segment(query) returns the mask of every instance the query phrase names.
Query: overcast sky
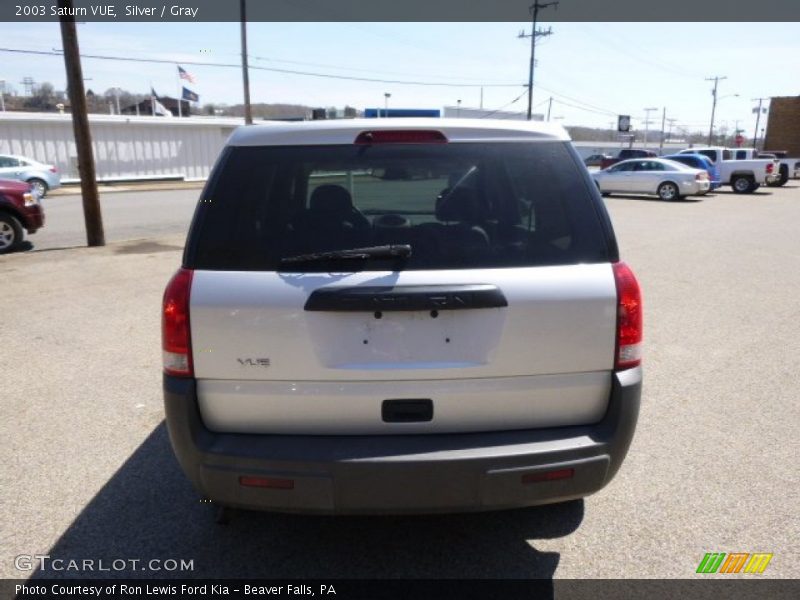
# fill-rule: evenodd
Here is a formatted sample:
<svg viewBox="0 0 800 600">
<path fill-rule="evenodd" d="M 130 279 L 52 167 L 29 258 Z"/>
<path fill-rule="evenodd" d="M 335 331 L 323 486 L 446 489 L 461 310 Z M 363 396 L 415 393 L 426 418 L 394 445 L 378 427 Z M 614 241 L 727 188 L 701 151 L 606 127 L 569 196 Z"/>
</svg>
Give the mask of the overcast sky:
<svg viewBox="0 0 800 600">
<path fill-rule="evenodd" d="M 546 112 L 550 96 L 554 97 L 551 118 L 563 117 L 563 124 L 608 127 L 618 114 L 632 114 L 635 126 L 641 127 L 645 108 L 653 107 L 651 128 L 660 129 L 662 107 L 679 127 L 707 131 L 711 109 L 710 76 L 728 76 L 720 85 L 716 124 L 753 132 L 752 98 L 800 94 L 800 37 L 797 23 L 541 23 L 542 28 L 552 27 L 553 35 L 539 41 L 533 103 L 537 112 Z M 248 27 L 251 62 L 251 101 L 362 108 L 383 105 L 385 93 L 391 93 L 390 107 L 439 108 L 446 105 L 479 106 L 483 84 L 483 106 L 488 109 L 525 110 L 530 41 L 516 37 L 521 30 L 530 31 L 530 23 L 251 23 Z M 190 65 L 194 62 L 238 63 L 240 54 L 239 23 L 86 23 L 78 26 L 81 53 L 170 60 L 182 65 L 198 79 L 193 87 L 203 102 L 238 103 L 242 102 L 241 69 Z M 178 86 L 173 65 L 85 59 L 82 64 L 88 87 L 99 93 L 113 86 L 144 94 L 152 85 L 160 95 L 175 95 Z M 62 57 L 38 57 L 0 52 L 0 76 L 22 93 L 21 79 L 26 76 L 66 88 Z M 48 51 L 61 48 L 58 23 L 0 24 L 0 47 Z M 263 67 L 365 78 L 473 85 L 453 87 L 341 80 L 255 69 Z"/>
</svg>

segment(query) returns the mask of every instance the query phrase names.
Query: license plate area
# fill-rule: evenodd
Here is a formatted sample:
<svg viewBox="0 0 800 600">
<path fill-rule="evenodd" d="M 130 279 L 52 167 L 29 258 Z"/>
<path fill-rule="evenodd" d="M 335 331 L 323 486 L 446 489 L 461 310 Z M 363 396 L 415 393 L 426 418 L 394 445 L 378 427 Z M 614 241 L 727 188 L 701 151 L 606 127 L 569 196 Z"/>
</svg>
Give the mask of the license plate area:
<svg viewBox="0 0 800 600">
<path fill-rule="evenodd" d="M 327 367 L 358 369 L 393 368 L 440 368 L 474 366 L 487 364 L 501 340 L 505 318 L 505 309 L 444 310 L 347 312 L 306 312 L 308 328 L 318 360 Z"/>
</svg>

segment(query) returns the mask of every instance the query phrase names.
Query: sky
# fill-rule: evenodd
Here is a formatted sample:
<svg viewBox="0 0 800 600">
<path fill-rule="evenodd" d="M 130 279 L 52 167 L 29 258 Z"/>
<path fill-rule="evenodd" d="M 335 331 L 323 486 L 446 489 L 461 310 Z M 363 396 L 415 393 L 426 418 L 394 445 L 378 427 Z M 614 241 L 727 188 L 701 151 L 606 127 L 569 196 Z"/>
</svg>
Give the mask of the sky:
<svg viewBox="0 0 800 600">
<path fill-rule="evenodd" d="M 649 129 L 660 129 L 663 108 L 677 130 L 707 131 L 710 122 L 713 83 L 704 79 L 718 75 L 728 77 L 720 81 L 715 124 L 733 131 L 737 124 L 751 135 L 755 122 L 753 98 L 800 95 L 800 28 L 797 23 L 542 23 L 553 32 L 537 42 L 533 112 L 546 113 L 552 96 L 551 118 L 566 124 L 609 128 L 619 114 L 630 114 L 635 128 L 644 129 L 645 108 L 651 108 Z M 249 23 L 251 102 L 280 103 L 363 108 L 383 105 L 388 92 L 390 108 L 438 108 L 449 106 L 480 107 L 482 97 L 484 109 L 526 110 L 530 40 L 517 38 L 520 31 L 530 32 L 530 23 Z M 241 69 L 193 65 L 193 61 L 238 64 L 241 52 L 238 23 L 91 23 L 78 25 L 81 53 L 168 60 L 181 65 L 198 80 L 191 88 L 200 95 L 201 103 L 242 103 Z M 159 95 L 176 95 L 178 88 L 175 66 L 83 58 L 85 85 L 99 94 L 113 86 L 145 94 L 152 85 Z M 0 77 L 21 93 L 23 76 L 53 83 L 57 91 L 66 88 L 62 56 L 35 56 L 0 52 Z M 58 23 L 0 23 L 0 48 L 52 51 L 61 49 Z M 376 79 L 454 84 L 432 86 L 333 79 L 264 70 L 260 67 Z"/>
</svg>

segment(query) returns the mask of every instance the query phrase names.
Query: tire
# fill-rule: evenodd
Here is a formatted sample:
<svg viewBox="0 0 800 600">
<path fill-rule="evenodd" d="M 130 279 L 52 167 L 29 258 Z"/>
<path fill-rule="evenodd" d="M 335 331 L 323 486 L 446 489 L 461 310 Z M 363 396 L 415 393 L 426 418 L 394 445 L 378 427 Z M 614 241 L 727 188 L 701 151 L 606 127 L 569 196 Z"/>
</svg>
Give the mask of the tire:
<svg viewBox="0 0 800 600">
<path fill-rule="evenodd" d="M 610 196 L 610 193 L 606 192 L 602 192 L 600 187 L 599 183 L 595 182 L 595 186 L 596 185 L 598 191 L 602 197 L 606 197 Z"/>
<path fill-rule="evenodd" d="M 658 197 L 662 200 L 667 201 L 676 201 L 681 199 L 681 197 L 678 186 L 671 182 L 665 182 L 660 184 L 657 190 Z"/>
<path fill-rule="evenodd" d="M 777 181 L 771 182 L 767 184 L 770 187 L 780 187 L 785 185 L 789 181 L 788 169 L 785 165 L 781 165 L 780 170 L 780 179 Z"/>
<path fill-rule="evenodd" d="M 18 220 L 14 217 L 8 214 L 0 213 L 0 255 L 12 251 L 23 241 L 23 230 Z"/>
<path fill-rule="evenodd" d="M 757 185 L 751 177 L 743 175 L 732 177 L 731 184 L 734 192 L 739 194 L 752 193 L 757 188 L 753 186 Z"/>
<path fill-rule="evenodd" d="M 44 198 L 48 192 L 49 188 L 46 182 L 40 179 L 36 178 L 32 178 L 27 181 L 31 186 L 32 190 L 37 194 L 39 198 Z"/>
</svg>

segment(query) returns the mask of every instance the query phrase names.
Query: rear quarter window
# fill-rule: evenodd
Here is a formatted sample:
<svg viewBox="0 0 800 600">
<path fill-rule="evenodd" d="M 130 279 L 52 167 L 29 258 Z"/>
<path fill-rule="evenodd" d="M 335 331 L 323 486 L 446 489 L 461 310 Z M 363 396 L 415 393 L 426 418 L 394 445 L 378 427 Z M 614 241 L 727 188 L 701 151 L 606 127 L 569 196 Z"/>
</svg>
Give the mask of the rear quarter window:
<svg viewBox="0 0 800 600">
<path fill-rule="evenodd" d="M 609 262 L 616 248 L 604 208 L 577 157 L 565 142 L 513 143 L 392 144 L 368 146 L 262 146 L 230 147 L 225 150 L 197 206 L 184 257 L 185 266 L 195 269 L 293 271 L 409 270 L 497 268 Z M 363 261 L 322 261 L 282 264 L 282 259 L 305 254 L 402 243 L 413 247 L 411 256 L 403 260 L 376 258 Z"/>
</svg>

